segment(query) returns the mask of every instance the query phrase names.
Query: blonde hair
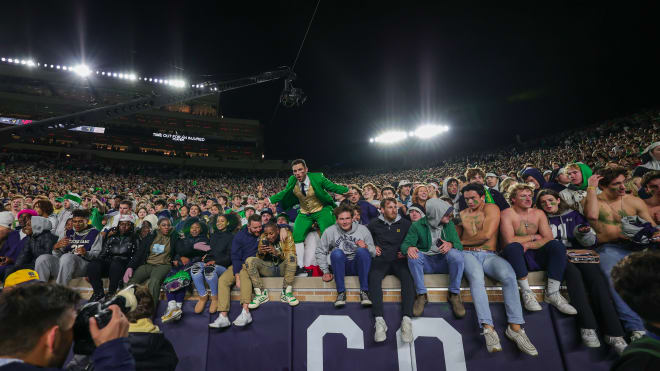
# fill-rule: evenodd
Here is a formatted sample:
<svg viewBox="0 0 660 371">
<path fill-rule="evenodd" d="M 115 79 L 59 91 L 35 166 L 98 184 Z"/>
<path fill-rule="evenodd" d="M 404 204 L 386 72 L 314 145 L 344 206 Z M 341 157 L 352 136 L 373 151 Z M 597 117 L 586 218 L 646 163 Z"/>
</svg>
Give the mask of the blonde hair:
<svg viewBox="0 0 660 371">
<path fill-rule="evenodd" d="M 529 190 L 532 194 L 533 196 L 534 192 L 534 189 L 530 186 L 528 184 L 522 183 L 518 183 L 510 187 L 508 195 L 508 200 L 510 204 L 513 204 L 513 199 L 517 196 L 518 192 L 525 190 Z"/>
<path fill-rule="evenodd" d="M 500 183 L 499 189 L 502 194 L 508 199 L 508 196 L 509 188 L 518 183 L 516 179 L 509 177 L 508 177 L 503 180 Z"/>
</svg>

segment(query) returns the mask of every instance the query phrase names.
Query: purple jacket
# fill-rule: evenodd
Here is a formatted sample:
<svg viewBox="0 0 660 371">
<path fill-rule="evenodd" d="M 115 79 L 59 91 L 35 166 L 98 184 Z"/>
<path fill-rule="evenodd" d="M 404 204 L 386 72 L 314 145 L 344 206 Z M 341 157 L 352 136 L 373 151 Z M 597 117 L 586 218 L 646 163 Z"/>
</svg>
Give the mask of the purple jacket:
<svg viewBox="0 0 660 371">
<path fill-rule="evenodd" d="M 7 239 L 3 246 L 0 249 L 0 256 L 5 256 L 15 261 L 18 256 L 24 247 L 26 240 L 25 236 L 21 239 L 20 235 L 20 231 L 16 230 L 18 231 L 13 231 L 8 234 Z"/>
<path fill-rule="evenodd" d="M 366 200 L 360 200 L 356 203 L 359 205 L 360 209 L 361 225 L 368 225 L 371 220 L 377 218 L 380 214 L 377 208 Z"/>
</svg>

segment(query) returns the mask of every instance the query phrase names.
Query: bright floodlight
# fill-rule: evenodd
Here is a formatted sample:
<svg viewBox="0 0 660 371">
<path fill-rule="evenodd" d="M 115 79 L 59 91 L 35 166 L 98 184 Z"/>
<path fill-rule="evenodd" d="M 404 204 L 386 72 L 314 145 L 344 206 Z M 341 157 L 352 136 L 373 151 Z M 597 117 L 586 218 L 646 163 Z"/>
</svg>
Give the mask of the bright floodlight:
<svg viewBox="0 0 660 371">
<path fill-rule="evenodd" d="M 429 139 L 448 131 L 448 127 L 444 125 L 425 124 L 425 125 L 420 126 L 415 130 L 414 134 L 417 138 L 424 139 Z"/>
<path fill-rule="evenodd" d="M 373 138 L 376 143 L 380 143 L 389 144 L 396 143 L 406 139 L 408 135 L 405 131 L 389 131 L 384 133 L 383 133 L 378 136 Z"/>
<path fill-rule="evenodd" d="M 91 73 L 91 71 L 88 66 L 84 65 L 85 64 L 80 64 L 73 68 L 74 72 L 81 77 L 86 77 L 90 75 Z"/>
</svg>

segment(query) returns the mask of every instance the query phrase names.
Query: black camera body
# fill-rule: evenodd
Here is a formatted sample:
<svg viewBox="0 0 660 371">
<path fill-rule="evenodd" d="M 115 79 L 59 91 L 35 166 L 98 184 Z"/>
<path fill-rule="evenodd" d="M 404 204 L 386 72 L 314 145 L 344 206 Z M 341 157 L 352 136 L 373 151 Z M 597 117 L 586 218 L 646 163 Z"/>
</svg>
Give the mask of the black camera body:
<svg viewBox="0 0 660 371">
<path fill-rule="evenodd" d="M 82 306 L 79 310 L 73 326 L 74 338 L 74 354 L 91 355 L 96 348 L 89 329 L 89 319 L 94 318 L 99 329 L 101 329 L 108 325 L 114 312 L 108 308 L 112 305 L 117 305 L 125 315 L 132 310 L 130 300 L 126 295 L 133 295 L 134 300 L 134 285 L 131 285 L 110 299 L 100 302 L 89 302 Z"/>
</svg>

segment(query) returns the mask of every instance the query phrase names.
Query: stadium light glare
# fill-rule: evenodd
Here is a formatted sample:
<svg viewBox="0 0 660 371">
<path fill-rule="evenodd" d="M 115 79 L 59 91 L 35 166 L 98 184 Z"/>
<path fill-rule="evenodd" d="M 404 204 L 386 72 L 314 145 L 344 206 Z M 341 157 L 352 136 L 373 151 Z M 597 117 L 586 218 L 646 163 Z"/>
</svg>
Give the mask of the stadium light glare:
<svg viewBox="0 0 660 371">
<path fill-rule="evenodd" d="M 425 124 L 418 127 L 414 132 L 414 136 L 420 139 L 429 139 L 441 134 L 447 131 L 449 127 L 442 125 L 429 124 Z"/>
<path fill-rule="evenodd" d="M 381 134 L 374 138 L 373 137 L 375 143 L 391 144 L 399 142 L 405 140 L 409 135 L 404 131 L 399 131 L 393 130 L 395 131 L 388 131 Z"/>
<path fill-rule="evenodd" d="M 30 67 L 34 67 L 36 65 L 34 61 L 33 60 L 29 60 L 25 63 Z"/>
<path fill-rule="evenodd" d="M 91 73 L 91 71 L 89 67 L 84 64 L 80 64 L 73 68 L 73 71 L 78 75 L 81 77 L 85 78 L 89 76 Z"/>
</svg>

